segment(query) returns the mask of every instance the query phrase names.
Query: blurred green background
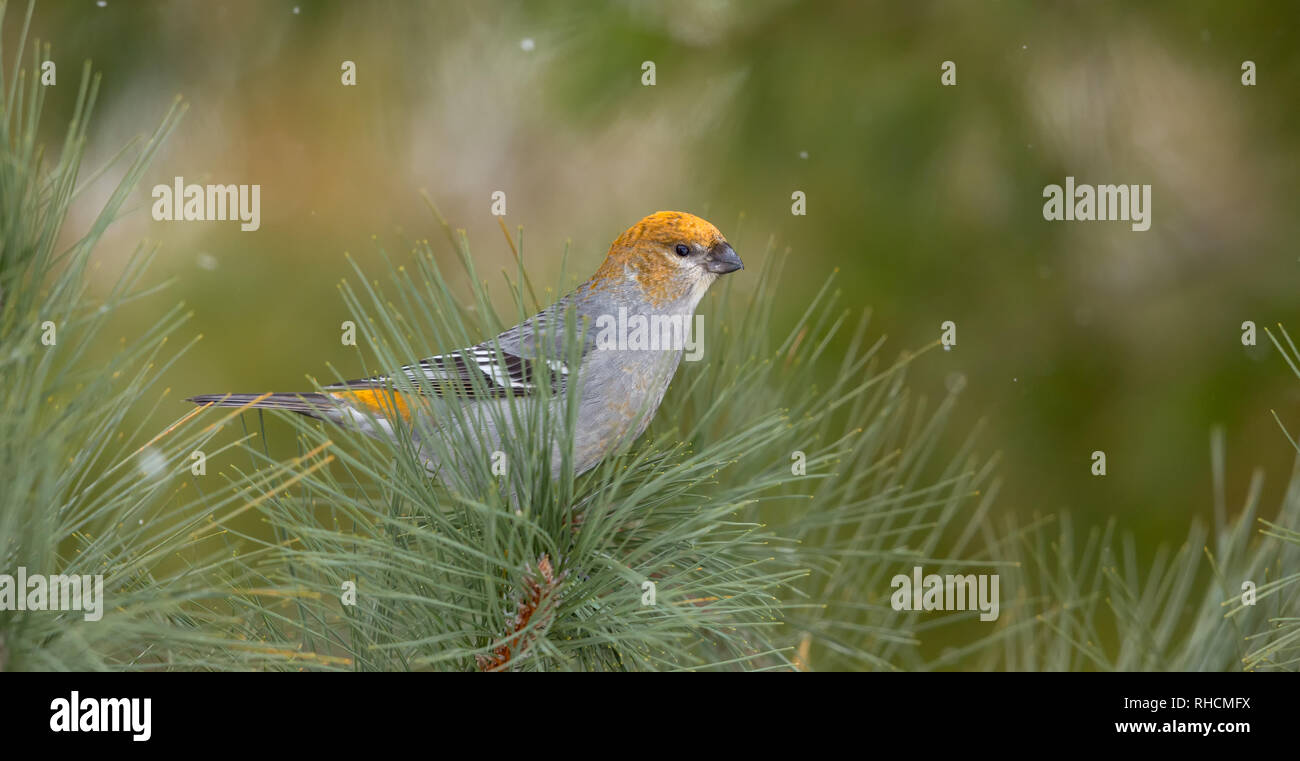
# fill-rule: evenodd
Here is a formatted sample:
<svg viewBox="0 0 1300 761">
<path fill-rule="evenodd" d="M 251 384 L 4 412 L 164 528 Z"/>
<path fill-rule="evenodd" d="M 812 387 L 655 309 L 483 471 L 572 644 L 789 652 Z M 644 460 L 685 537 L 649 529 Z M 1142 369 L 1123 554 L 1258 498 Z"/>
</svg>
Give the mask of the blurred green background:
<svg viewBox="0 0 1300 761">
<path fill-rule="evenodd" d="M 306 389 L 305 375 L 360 374 L 360 359 L 338 339 L 347 314 L 335 284 L 349 273 L 344 250 L 378 275 L 381 245 L 401 259 L 413 238 L 433 239 L 449 271 L 460 273 L 418 191 L 426 188 L 452 224 L 467 230 L 480 271 L 496 283 L 513 259 L 489 207 L 494 190 L 507 193 L 509 227 L 524 226 L 525 258 L 537 283 L 555 282 L 565 240 L 572 240 L 572 268 L 586 276 L 621 230 L 652 210 L 679 209 L 707 216 L 730 238 L 748 266 L 732 287 L 751 288 L 769 242 L 792 253 L 781 292 L 791 322 L 833 269 L 849 306 L 873 308 L 873 330 L 889 336 L 890 355 L 935 341 L 945 320 L 957 323 L 957 347 L 925 354 L 912 371 L 915 387 L 933 397 L 964 376 L 962 423 L 987 418 L 981 449 L 1002 451 L 1005 482 L 998 509 L 1026 513 L 1069 509 L 1088 522 L 1115 516 L 1147 545 L 1180 539 L 1193 516 L 1211 514 L 1209 433 L 1216 423 L 1227 430 L 1230 504 L 1239 502 L 1253 467 L 1267 469 L 1265 515 L 1274 510 L 1294 454 L 1268 411 L 1300 425 L 1300 388 L 1262 331 L 1278 322 L 1300 328 L 1300 266 L 1297 5 L 1276 3 L 738 2 L 496 3 L 137 2 L 81 0 L 38 4 L 31 34 L 52 43 L 60 79 L 46 97 L 51 141 L 70 110 L 84 59 L 104 73 L 88 168 L 101 166 L 128 138 L 151 130 L 178 93 L 190 111 L 138 192 L 134 212 L 113 229 L 98 254 L 105 284 L 142 237 L 162 245 L 151 280 L 176 279 L 163 295 L 135 307 L 121 334 L 138 330 L 179 298 L 192 307 L 201 342 L 171 371 L 159 421 L 181 415 L 191 393 Z M 1042 188 L 1071 174 L 1079 182 L 1152 184 L 1153 225 L 1144 233 L 1123 224 L 1043 221 Z M 261 184 L 261 230 L 242 233 L 235 222 L 154 222 L 148 190 L 179 175 L 187 182 Z M 83 230 L 118 176 L 112 171 L 83 197 L 68 232 Z M 1247 319 L 1259 325 L 1259 346 L 1243 347 L 1240 326 Z M 940 87 L 940 65 L 956 62 L 958 86 Z M 1107 452 L 1108 475 L 1090 475 L 1092 451 Z M 1258 64 L 1258 86 L 1241 86 L 1243 60 Z M 356 61 L 358 86 L 340 84 L 342 61 Z M 792 192 L 807 193 L 807 216 L 791 215 Z M 656 62 L 656 86 L 642 86 L 642 61 Z"/>
</svg>

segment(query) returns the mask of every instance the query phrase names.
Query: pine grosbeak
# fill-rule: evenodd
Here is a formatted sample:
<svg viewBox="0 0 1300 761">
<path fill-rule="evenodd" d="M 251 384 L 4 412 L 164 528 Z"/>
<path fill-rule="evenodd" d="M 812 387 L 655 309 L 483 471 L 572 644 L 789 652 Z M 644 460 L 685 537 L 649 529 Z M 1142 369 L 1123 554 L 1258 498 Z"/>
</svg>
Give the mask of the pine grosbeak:
<svg viewBox="0 0 1300 761">
<path fill-rule="evenodd" d="M 473 439 L 467 450 L 498 447 L 495 443 L 519 429 L 509 421 L 533 399 L 544 398 L 557 407 L 551 420 L 562 420 L 566 399 L 577 399 L 578 406 L 571 464 L 576 474 L 587 471 L 620 446 L 637 438 L 647 428 L 684 353 L 681 341 L 653 341 L 658 335 L 645 336 L 668 325 L 687 329 L 703 294 L 720 275 L 742 269 L 742 261 L 714 225 L 689 213 L 663 211 L 642 219 L 615 240 L 601 266 L 588 281 L 529 319 L 490 340 L 458 351 L 430 357 L 403 369 L 420 399 L 396 388 L 390 377 L 378 376 L 325 387 L 323 393 L 297 393 L 198 395 L 187 401 L 218 406 L 282 409 L 337 423 L 353 424 L 369 436 L 392 439 L 396 419 L 406 423 L 398 428 L 418 437 L 411 417 L 428 409 L 436 424 Z M 429 472 L 436 474 L 443 463 L 430 446 L 417 447 Z M 552 444 L 551 471 L 557 475 L 563 460 L 557 444 Z M 565 345 L 565 335 L 582 340 L 580 351 Z M 565 360 L 576 355 L 580 358 L 575 372 Z M 563 392 L 572 381 L 578 384 L 572 397 Z M 551 391 L 539 393 L 539 380 Z M 457 411 L 438 405 L 459 405 Z"/>
</svg>

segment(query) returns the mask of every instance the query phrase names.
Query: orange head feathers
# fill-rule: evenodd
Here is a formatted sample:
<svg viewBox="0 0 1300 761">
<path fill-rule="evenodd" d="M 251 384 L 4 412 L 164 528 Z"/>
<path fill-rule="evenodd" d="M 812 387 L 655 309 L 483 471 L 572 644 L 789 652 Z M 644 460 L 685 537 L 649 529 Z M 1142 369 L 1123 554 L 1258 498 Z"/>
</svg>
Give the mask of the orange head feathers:
<svg viewBox="0 0 1300 761">
<path fill-rule="evenodd" d="M 650 305 L 657 308 L 685 300 L 691 309 L 718 275 L 741 269 L 744 265 L 719 230 L 706 220 L 688 213 L 671 211 L 660 211 L 646 217 L 631 227 L 614 241 L 604 262 L 591 281 L 592 287 L 598 289 L 622 289 L 629 287 L 639 290 Z"/>
</svg>

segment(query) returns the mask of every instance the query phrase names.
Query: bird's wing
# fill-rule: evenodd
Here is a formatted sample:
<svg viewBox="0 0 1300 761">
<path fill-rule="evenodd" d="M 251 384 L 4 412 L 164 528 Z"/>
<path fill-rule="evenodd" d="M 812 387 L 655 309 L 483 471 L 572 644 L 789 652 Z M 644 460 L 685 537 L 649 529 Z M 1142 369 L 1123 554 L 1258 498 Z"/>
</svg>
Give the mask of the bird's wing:
<svg viewBox="0 0 1300 761">
<path fill-rule="evenodd" d="M 485 343 L 455 352 L 433 356 L 401 369 L 420 394 L 465 399 L 505 397 L 509 392 L 519 397 L 537 393 L 544 373 L 549 375 L 549 388 L 561 393 L 567 384 L 568 368 L 562 361 L 529 359 Z M 394 387 L 393 378 L 380 375 L 325 387 L 330 391 L 350 391 Z"/>
</svg>

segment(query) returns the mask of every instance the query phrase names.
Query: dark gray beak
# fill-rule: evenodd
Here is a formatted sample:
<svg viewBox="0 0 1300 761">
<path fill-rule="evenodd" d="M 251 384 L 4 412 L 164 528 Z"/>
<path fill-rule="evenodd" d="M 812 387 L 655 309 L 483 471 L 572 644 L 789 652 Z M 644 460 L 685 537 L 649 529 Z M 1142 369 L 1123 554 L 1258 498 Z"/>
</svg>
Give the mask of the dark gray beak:
<svg viewBox="0 0 1300 761">
<path fill-rule="evenodd" d="M 743 268 L 743 263 L 736 253 L 728 243 L 722 242 L 712 247 L 705 262 L 705 268 L 710 272 L 718 274 L 726 274 Z"/>
</svg>

